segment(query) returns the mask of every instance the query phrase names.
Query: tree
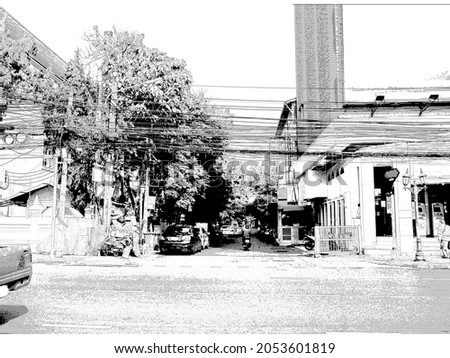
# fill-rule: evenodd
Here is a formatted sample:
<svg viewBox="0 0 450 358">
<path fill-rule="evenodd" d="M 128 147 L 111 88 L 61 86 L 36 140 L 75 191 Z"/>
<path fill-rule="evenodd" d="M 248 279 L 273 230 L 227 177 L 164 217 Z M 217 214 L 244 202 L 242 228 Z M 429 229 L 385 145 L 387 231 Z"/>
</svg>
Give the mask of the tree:
<svg viewBox="0 0 450 358">
<path fill-rule="evenodd" d="M 68 148 L 73 160 L 69 168 L 68 186 L 73 198 L 73 205 L 81 211 L 90 203 L 102 204 L 96 195 L 91 177 L 94 164 L 105 165 L 107 158 L 112 158 L 116 174 L 113 180 L 115 201 L 131 204 L 136 209 L 140 197 L 133 178 L 137 176 L 144 184 L 147 169 L 151 167 L 151 179 L 158 184 L 151 187 L 151 194 L 160 197 L 161 217 L 168 220 L 174 219 L 174 213 L 185 213 L 197 210 L 196 201 L 211 200 L 210 176 L 222 175 L 219 171 L 208 173 L 209 167 L 222 157 L 227 135 L 223 122 L 218 117 L 226 116 L 208 105 L 203 95 L 192 90 L 193 79 L 184 61 L 170 57 L 157 49 L 147 47 L 141 34 L 113 29 L 102 33 L 95 27 L 84 36 L 88 47 L 83 51 L 78 50 L 68 64 L 64 79 L 56 82 L 50 71 L 31 70 L 29 56 L 36 48 L 31 40 L 27 39 L 20 43 L 9 42 L 0 53 L 2 60 L 8 67 L 5 88 L 17 97 L 26 94 L 33 100 L 42 103 L 45 109 L 46 146 L 54 150 L 63 147 Z"/>
<path fill-rule="evenodd" d="M 102 33 L 96 27 L 85 36 L 88 46 L 83 58 L 86 70 L 95 64 L 98 77 L 98 99 L 95 112 L 91 110 L 83 120 L 90 122 L 100 116 L 109 120 L 108 126 L 99 130 L 99 123 L 94 121 L 97 129 L 91 132 L 100 134 L 92 140 L 103 144 L 101 148 L 94 146 L 98 157 L 104 157 L 105 152 L 112 154 L 116 159 L 117 170 L 125 174 L 121 177 L 117 177 L 115 192 L 121 197 L 134 203 L 139 199 L 135 189 L 131 188 L 130 181 L 131 175 L 137 171 L 141 180 L 145 175 L 145 169 L 150 165 L 152 169 L 152 177 L 160 184 L 152 189 L 152 194 L 162 198 L 160 215 L 167 220 L 175 220 L 174 215 L 188 212 L 197 200 L 205 197 L 209 182 L 208 174 L 202 162 L 206 155 L 213 161 L 221 156 L 226 139 L 226 134 L 221 123 L 216 119 L 217 110 L 208 107 L 203 94 L 193 92 L 191 86 L 193 81 L 184 61 L 173 58 L 158 50 L 147 47 L 143 42 L 144 35 L 115 29 Z M 85 177 L 79 174 L 86 172 L 77 168 L 71 181 L 73 194 L 80 199 L 80 192 L 75 192 L 78 183 L 84 182 Z M 71 134 L 65 137 L 72 147 L 85 147 L 88 156 L 93 157 L 89 149 L 93 143 L 88 141 L 85 146 L 79 142 L 74 142 L 73 138 L 81 137 Z M 83 102 L 88 104 L 93 92 L 77 90 Z M 72 72 L 80 74 L 83 68 L 76 59 L 71 67 Z M 79 162 L 89 170 L 92 163 L 84 162 L 84 155 L 78 155 Z M 83 85 L 78 83 L 75 88 L 80 89 Z M 82 197 L 80 202 L 85 202 L 89 199 Z M 110 116 L 111 111 L 115 114 L 114 118 Z M 78 77 L 72 74 L 73 79 Z"/>
<path fill-rule="evenodd" d="M 277 192 L 276 187 L 268 183 L 255 186 L 255 198 L 251 204 L 247 207 L 247 212 L 254 216 L 261 224 L 266 225 L 272 228 L 276 228 L 277 218 Z"/>
</svg>

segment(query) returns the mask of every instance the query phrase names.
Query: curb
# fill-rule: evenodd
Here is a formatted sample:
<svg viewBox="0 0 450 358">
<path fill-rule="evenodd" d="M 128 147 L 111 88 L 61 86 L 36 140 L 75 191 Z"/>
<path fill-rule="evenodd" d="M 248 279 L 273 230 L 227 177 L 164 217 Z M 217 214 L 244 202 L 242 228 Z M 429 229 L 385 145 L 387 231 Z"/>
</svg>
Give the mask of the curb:
<svg viewBox="0 0 450 358">
<path fill-rule="evenodd" d="M 50 258 L 50 256 L 33 254 L 33 264 L 57 265 L 66 266 L 82 266 L 105 267 L 137 267 L 144 266 L 146 262 L 153 254 L 148 255 L 137 258 L 128 258 L 105 256 L 69 256 Z M 431 261 L 423 262 L 418 262 L 402 260 L 385 260 L 373 257 L 359 257 L 349 257 L 348 262 L 344 259 L 339 259 L 339 267 L 352 267 L 356 261 L 361 261 L 377 265 L 401 268 L 428 269 L 450 270 L 450 260 L 447 262 L 435 262 Z M 309 257 L 314 258 L 314 256 L 304 252 L 292 252 L 286 255 L 279 255 L 284 258 L 295 256 L 302 257 Z M 333 256 L 321 256 L 322 259 L 332 264 Z"/>
<path fill-rule="evenodd" d="M 78 262 L 55 261 L 48 260 L 44 260 L 46 261 L 34 261 L 33 264 L 53 265 L 66 266 L 80 266 L 103 267 L 137 267 L 142 266 L 138 263 L 130 262 L 82 262 L 84 261 Z"/>
<path fill-rule="evenodd" d="M 425 269 L 450 269 L 450 262 L 448 263 L 430 262 L 413 262 L 415 261 L 409 262 L 388 261 L 374 260 L 369 260 L 372 262 L 378 265 L 386 265 L 394 267 L 408 268 Z"/>
<path fill-rule="evenodd" d="M 145 256 L 141 258 L 136 258 L 137 260 L 127 258 L 117 257 L 118 258 L 103 256 L 71 256 L 50 258 L 50 257 L 43 255 L 38 255 L 34 254 L 33 257 L 33 264 L 55 265 L 66 266 L 85 266 L 108 267 L 138 267 L 143 265 L 143 262 L 136 261 L 148 258 L 150 256 Z"/>
</svg>

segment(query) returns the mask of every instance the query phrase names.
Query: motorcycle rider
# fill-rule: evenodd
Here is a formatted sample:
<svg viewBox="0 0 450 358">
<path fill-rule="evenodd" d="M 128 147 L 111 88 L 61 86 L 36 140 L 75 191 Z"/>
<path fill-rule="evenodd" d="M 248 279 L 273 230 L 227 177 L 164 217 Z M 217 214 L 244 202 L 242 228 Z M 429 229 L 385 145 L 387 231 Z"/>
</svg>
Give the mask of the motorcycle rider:
<svg viewBox="0 0 450 358">
<path fill-rule="evenodd" d="M 243 236 L 242 237 L 242 246 L 245 248 L 250 248 L 251 244 L 251 240 L 250 229 L 246 226 L 244 225 L 242 229 Z"/>
</svg>

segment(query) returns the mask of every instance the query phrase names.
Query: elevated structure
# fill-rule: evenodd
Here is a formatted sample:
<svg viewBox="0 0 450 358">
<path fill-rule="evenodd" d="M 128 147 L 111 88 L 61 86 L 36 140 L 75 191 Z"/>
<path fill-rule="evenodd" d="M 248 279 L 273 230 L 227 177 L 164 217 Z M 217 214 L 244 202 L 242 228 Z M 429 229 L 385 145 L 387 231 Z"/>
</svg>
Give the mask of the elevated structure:
<svg viewBox="0 0 450 358">
<path fill-rule="evenodd" d="M 302 152 L 320 133 L 332 119 L 336 117 L 344 101 L 344 57 L 343 34 L 343 18 L 342 5 L 295 5 L 295 35 L 297 115 L 299 125 L 306 129 L 298 139 L 298 151 Z"/>
</svg>

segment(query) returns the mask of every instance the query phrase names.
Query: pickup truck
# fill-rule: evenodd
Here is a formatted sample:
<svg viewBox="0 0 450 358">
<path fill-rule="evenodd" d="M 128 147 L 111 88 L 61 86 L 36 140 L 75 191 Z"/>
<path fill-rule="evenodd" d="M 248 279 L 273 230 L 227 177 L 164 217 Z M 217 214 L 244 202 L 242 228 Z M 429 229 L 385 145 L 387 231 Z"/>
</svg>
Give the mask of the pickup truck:
<svg viewBox="0 0 450 358">
<path fill-rule="evenodd" d="M 0 243 L 0 298 L 4 297 L 9 294 L 10 291 L 14 291 L 26 286 L 30 283 L 32 275 L 32 256 L 30 247 L 28 245 L 16 244 L 8 244 Z"/>
</svg>

